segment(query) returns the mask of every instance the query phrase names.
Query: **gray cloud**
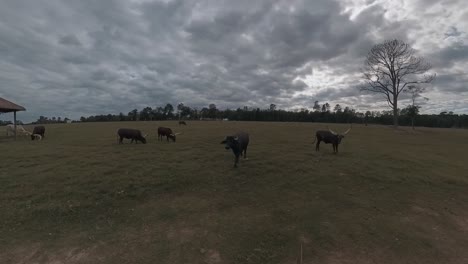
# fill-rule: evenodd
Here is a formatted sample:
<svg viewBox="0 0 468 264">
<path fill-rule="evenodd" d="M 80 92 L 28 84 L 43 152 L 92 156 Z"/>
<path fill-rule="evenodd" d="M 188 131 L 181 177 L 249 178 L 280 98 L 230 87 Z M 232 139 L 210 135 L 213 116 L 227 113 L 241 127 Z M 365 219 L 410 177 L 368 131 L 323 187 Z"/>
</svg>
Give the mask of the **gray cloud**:
<svg viewBox="0 0 468 264">
<path fill-rule="evenodd" d="M 388 38 L 401 38 L 413 44 L 433 65 L 439 77 L 432 87 L 433 94 L 445 93 L 444 101 L 434 98 L 423 107 L 429 112 L 455 101 L 459 93 L 465 93 L 466 71 L 468 56 L 466 33 L 461 30 L 468 23 L 467 12 L 459 0 L 448 1 L 441 10 L 436 1 L 410 1 L 408 13 L 424 6 L 428 11 L 398 17 L 391 12 L 399 6 L 388 6 L 382 1 L 363 1 L 367 7 L 350 6 L 361 11 L 355 15 L 343 11 L 348 7 L 341 1 L 322 0 L 314 1 L 297 0 L 227 1 L 184 1 L 180 0 L 164 1 L 92 0 L 78 1 L 39 0 L 35 1 L 18 0 L 3 2 L 0 16 L 0 95 L 25 106 L 29 111 L 20 114 L 23 120 L 34 120 L 40 115 L 78 117 L 84 115 L 126 112 L 136 108 L 182 102 L 190 106 L 201 108 L 211 103 L 224 107 L 236 108 L 244 106 L 267 107 L 272 102 L 283 108 L 311 107 L 314 100 L 353 106 L 360 109 L 379 109 L 386 106 L 378 95 L 363 94 L 357 89 L 361 77 L 359 73 L 366 54 L 373 44 Z M 448 10 L 457 10 L 457 19 L 440 29 L 428 24 L 429 19 L 446 19 Z M 457 101 L 451 110 L 468 108 L 462 101 Z"/>
</svg>

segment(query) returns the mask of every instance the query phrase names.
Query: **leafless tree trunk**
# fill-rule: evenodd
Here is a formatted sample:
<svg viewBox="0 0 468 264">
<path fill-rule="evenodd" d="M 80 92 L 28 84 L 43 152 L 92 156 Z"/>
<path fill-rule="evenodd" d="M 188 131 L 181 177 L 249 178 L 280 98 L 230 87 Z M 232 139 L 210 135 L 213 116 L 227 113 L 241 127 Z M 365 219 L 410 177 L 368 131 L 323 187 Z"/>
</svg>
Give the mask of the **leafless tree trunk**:
<svg viewBox="0 0 468 264">
<path fill-rule="evenodd" d="M 394 40 L 384 41 L 384 43 L 375 45 L 368 54 L 365 63 L 365 67 L 363 71 L 366 84 L 361 90 L 383 94 L 389 106 L 393 109 L 394 119 L 394 126 L 398 127 L 398 100 L 400 93 L 406 89 L 409 85 L 413 84 L 430 83 L 435 78 L 435 74 L 425 74 L 431 69 L 431 65 L 422 58 L 415 56 L 415 50 L 411 48 L 408 44 L 400 40 Z"/>
</svg>

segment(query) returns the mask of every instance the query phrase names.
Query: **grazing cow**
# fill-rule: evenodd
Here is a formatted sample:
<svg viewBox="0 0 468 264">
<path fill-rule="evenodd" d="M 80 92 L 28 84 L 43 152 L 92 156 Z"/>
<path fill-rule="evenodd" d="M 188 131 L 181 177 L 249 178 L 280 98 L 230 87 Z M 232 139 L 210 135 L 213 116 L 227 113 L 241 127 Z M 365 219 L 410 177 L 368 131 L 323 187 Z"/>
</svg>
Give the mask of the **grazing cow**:
<svg viewBox="0 0 468 264">
<path fill-rule="evenodd" d="M 24 129 L 24 127 L 20 125 L 16 125 L 16 130 L 19 136 L 20 135 L 31 135 L 31 132 L 28 131 Z M 11 135 L 15 135 L 15 129 L 13 124 L 8 124 L 6 127 L 6 133 L 8 137 L 11 133 Z"/>
<path fill-rule="evenodd" d="M 173 142 L 176 142 L 176 135 L 181 134 L 179 133 L 173 133 L 173 132 L 170 128 L 162 127 L 158 127 L 158 140 L 160 140 L 162 141 L 165 135 L 168 142 L 170 138 Z"/>
<path fill-rule="evenodd" d="M 187 125 L 185 121 L 179 121 L 179 125 Z"/>
<path fill-rule="evenodd" d="M 236 168 L 239 161 L 239 157 L 243 152 L 245 160 L 247 157 L 246 153 L 249 142 L 249 134 L 245 132 L 239 132 L 232 136 L 227 136 L 221 143 L 221 144 L 225 144 L 225 149 L 227 150 L 232 149 L 234 156 L 235 154 L 234 167 Z"/>
<path fill-rule="evenodd" d="M 136 129 L 120 128 L 117 133 L 118 133 L 119 139 L 119 144 L 122 144 L 123 142 L 123 138 L 130 139 L 132 144 L 134 140 L 136 144 L 140 141 L 144 144 L 146 144 L 146 134 L 144 137 L 141 132 L 141 131 Z"/>
<path fill-rule="evenodd" d="M 334 153 L 338 153 L 338 146 L 341 142 L 341 141 L 344 137 L 351 129 L 350 127 L 348 130 L 341 134 L 339 134 L 335 132 L 330 129 L 326 130 L 320 130 L 316 132 L 316 138 L 312 144 L 314 144 L 317 140 L 316 147 L 316 151 L 319 151 L 319 146 L 321 141 L 323 141 L 327 144 L 331 143 L 333 145 L 333 149 Z"/>
<path fill-rule="evenodd" d="M 43 126 L 35 126 L 32 133 L 31 138 L 31 140 L 35 140 L 37 138 L 33 136 L 34 134 L 39 135 L 41 135 L 41 139 L 45 137 L 45 127 Z"/>
</svg>

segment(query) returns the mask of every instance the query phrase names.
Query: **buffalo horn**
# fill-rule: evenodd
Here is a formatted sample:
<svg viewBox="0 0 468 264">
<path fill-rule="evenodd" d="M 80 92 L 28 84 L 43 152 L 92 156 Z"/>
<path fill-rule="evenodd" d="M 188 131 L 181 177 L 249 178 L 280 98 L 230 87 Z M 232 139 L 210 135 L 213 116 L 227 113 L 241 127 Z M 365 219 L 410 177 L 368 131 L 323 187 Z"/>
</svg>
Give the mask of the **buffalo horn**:
<svg viewBox="0 0 468 264">
<path fill-rule="evenodd" d="M 332 130 L 331 129 L 327 127 L 330 132 L 334 135 L 337 135 L 337 133 Z"/>
<path fill-rule="evenodd" d="M 351 129 L 351 127 L 342 134 L 345 135 L 348 133 L 349 133 L 349 132 Z"/>
</svg>

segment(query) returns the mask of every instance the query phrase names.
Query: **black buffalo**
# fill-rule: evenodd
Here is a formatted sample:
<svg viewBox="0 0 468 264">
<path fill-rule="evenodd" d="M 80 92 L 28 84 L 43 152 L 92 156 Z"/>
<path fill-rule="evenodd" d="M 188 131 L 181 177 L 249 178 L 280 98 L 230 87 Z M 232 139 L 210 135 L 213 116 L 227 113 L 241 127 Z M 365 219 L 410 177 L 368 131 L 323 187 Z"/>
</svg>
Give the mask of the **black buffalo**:
<svg viewBox="0 0 468 264">
<path fill-rule="evenodd" d="M 345 136 L 351 129 L 350 127 L 348 130 L 341 134 L 339 134 L 335 132 L 330 129 L 326 130 L 320 130 L 316 132 L 316 138 L 312 144 L 314 144 L 317 140 L 316 147 L 316 151 L 319 151 L 319 146 L 321 141 L 324 141 L 324 143 L 329 144 L 331 143 L 333 145 L 333 149 L 334 153 L 338 153 L 338 146 L 341 142 L 341 141 Z"/>
<path fill-rule="evenodd" d="M 134 129 L 122 128 L 117 131 L 119 138 L 119 143 L 122 144 L 124 138 L 129 139 L 131 139 L 131 143 L 140 141 L 144 144 L 146 144 L 146 140 L 145 136 L 143 136 L 140 130 Z"/>
<path fill-rule="evenodd" d="M 179 121 L 179 125 L 187 125 L 185 121 Z"/>
<path fill-rule="evenodd" d="M 221 144 L 225 144 L 225 149 L 230 150 L 228 149 L 232 149 L 233 153 L 235 156 L 234 167 L 237 167 L 238 161 L 239 163 L 239 158 L 242 154 L 243 152 L 245 160 L 247 157 L 247 149 L 249 142 L 249 134 L 245 132 L 239 132 L 232 136 L 227 136 L 221 143 Z"/>
<path fill-rule="evenodd" d="M 46 137 L 45 136 L 45 127 L 43 126 L 35 126 L 31 135 L 31 139 L 33 140 L 37 137 L 35 136 L 34 135 L 34 134 L 41 135 L 42 138 Z"/>
<path fill-rule="evenodd" d="M 170 138 L 173 142 L 176 142 L 176 135 L 181 134 L 179 133 L 173 133 L 173 131 L 169 128 L 163 127 L 159 127 L 158 130 L 158 140 L 162 140 L 165 135 L 166 138 L 168 142 Z"/>
</svg>

